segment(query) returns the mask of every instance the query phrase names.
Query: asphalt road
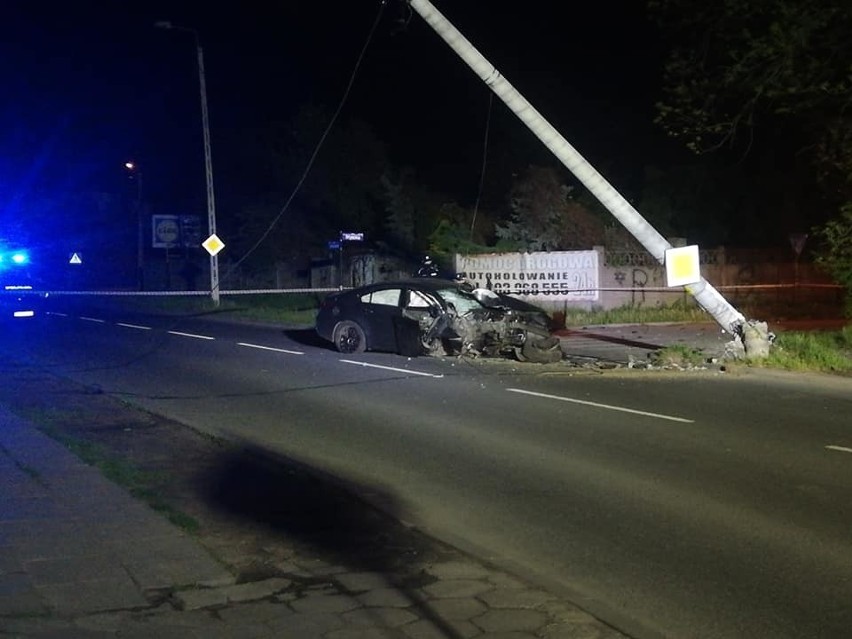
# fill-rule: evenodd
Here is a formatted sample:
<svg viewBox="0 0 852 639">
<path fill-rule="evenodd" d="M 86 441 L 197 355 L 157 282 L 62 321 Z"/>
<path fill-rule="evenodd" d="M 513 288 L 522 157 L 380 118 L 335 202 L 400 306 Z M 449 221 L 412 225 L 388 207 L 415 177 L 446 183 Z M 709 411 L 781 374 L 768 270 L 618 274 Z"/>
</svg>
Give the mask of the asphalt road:
<svg viewBox="0 0 852 639">
<path fill-rule="evenodd" d="M 200 321 L 73 312 L 3 334 L 2 347 L 26 353 L 52 370 L 208 432 L 244 439 L 352 483 L 397 516 L 486 559 L 519 571 L 556 590 L 570 593 L 578 603 L 636 637 L 849 637 L 852 626 L 852 418 L 852 381 L 762 373 L 733 376 L 715 373 L 668 374 L 635 371 L 601 375 L 510 363 L 405 358 L 382 353 L 344 357 L 318 342 L 310 332 Z"/>
</svg>

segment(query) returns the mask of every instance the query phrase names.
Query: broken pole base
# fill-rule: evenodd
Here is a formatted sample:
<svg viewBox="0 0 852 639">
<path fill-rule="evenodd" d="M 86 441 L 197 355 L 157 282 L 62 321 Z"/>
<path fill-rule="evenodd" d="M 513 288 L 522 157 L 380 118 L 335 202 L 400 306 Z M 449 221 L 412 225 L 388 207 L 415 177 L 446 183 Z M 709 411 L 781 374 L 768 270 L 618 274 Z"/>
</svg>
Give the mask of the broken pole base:
<svg viewBox="0 0 852 639">
<path fill-rule="evenodd" d="M 740 325 L 740 337 L 743 343 L 746 357 L 753 359 L 763 359 L 768 357 L 775 335 L 769 331 L 767 323 L 751 320 Z"/>
</svg>

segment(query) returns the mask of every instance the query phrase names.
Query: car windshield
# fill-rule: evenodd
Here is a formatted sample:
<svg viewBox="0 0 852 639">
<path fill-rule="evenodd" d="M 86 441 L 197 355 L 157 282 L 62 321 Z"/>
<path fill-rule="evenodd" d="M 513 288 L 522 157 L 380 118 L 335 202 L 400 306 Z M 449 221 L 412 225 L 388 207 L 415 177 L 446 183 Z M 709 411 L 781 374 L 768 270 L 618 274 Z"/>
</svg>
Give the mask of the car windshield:
<svg viewBox="0 0 852 639">
<path fill-rule="evenodd" d="M 458 314 L 462 315 L 474 310 L 482 309 L 483 305 L 478 302 L 472 295 L 456 288 L 445 288 L 439 290 L 438 294 L 443 298 L 445 302 L 454 306 Z"/>
</svg>

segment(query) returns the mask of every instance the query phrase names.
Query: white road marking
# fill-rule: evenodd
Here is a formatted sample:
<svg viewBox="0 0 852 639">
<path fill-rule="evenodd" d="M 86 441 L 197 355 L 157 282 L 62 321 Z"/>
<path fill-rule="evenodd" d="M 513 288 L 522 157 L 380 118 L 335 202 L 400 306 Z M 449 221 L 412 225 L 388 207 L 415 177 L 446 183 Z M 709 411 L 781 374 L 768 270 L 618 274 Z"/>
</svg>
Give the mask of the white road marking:
<svg viewBox="0 0 852 639">
<path fill-rule="evenodd" d="M 83 316 L 80 316 L 79 320 L 100 323 L 106 323 L 106 321 L 102 319 L 95 318 Z"/>
<path fill-rule="evenodd" d="M 295 351 L 291 350 L 283 349 L 248 343 L 244 343 L 240 342 L 238 345 L 256 349 L 265 350 L 290 354 L 299 355 L 304 355 L 304 352 Z"/>
<path fill-rule="evenodd" d="M 170 334 L 180 336 L 206 340 L 215 340 L 215 338 L 213 337 L 195 334 L 187 333 L 176 331 L 166 331 Z"/>
<path fill-rule="evenodd" d="M 139 325 L 131 324 L 127 323 L 117 322 L 116 325 L 129 328 L 143 330 L 152 330 L 151 327 Z"/>
<path fill-rule="evenodd" d="M 406 369 L 379 365 L 356 361 L 351 360 L 341 359 L 340 362 L 352 364 L 364 367 L 376 368 L 386 370 L 414 375 L 436 378 L 443 378 L 444 374 L 433 374 L 424 372 L 414 371 Z"/>
<path fill-rule="evenodd" d="M 826 449 L 838 451 L 843 452 L 852 453 L 852 448 L 834 445 L 829 445 L 825 446 Z"/>
<path fill-rule="evenodd" d="M 651 417 L 666 420 L 684 423 L 694 423 L 694 420 L 632 409 L 589 401 L 576 399 L 513 388 L 506 388 L 507 391 L 548 399 L 552 399 L 594 407 L 599 408 Z"/>
<path fill-rule="evenodd" d="M 62 317 L 68 317 L 68 314 L 59 312 L 51 311 L 47 311 L 46 314 L 47 315 L 57 316 Z"/>
</svg>

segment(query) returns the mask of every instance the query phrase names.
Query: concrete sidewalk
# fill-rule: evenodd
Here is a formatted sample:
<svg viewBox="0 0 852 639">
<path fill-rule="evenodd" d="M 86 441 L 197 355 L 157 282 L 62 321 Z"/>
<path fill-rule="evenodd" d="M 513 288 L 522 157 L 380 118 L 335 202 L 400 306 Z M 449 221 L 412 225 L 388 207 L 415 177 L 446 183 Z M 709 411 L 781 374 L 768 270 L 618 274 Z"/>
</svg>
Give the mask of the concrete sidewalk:
<svg viewBox="0 0 852 639">
<path fill-rule="evenodd" d="M 722 359 L 729 350 L 733 335 L 726 333 L 715 323 L 656 323 L 652 324 L 631 324 L 572 327 L 557 331 L 565 357 L 575 362 L 589 361 L 608 362 L 621 365 L 634 365 L 638 363 L 647 363 L 653 353 L 668 346 L 683 346 L 700 351 L 707 359 Z"/>
<path fill-rule="evenodd" d="M 282 566 L 277 576 L 237 584 L 231 570 L 211 555 L 201 543 L 134 498 L 30 424 L 0 408 L 0 635 L 16 637 L 157 637 L 163 639 L 184 637 L 391 638 L 408 639 L 481 637 L 606 639 L 624 636 L 572 604 L 471 559 L 411 567 L 423 578 L 414 586 L 401 575 L 359 572 L 315 558 Z"/>
</svg>

